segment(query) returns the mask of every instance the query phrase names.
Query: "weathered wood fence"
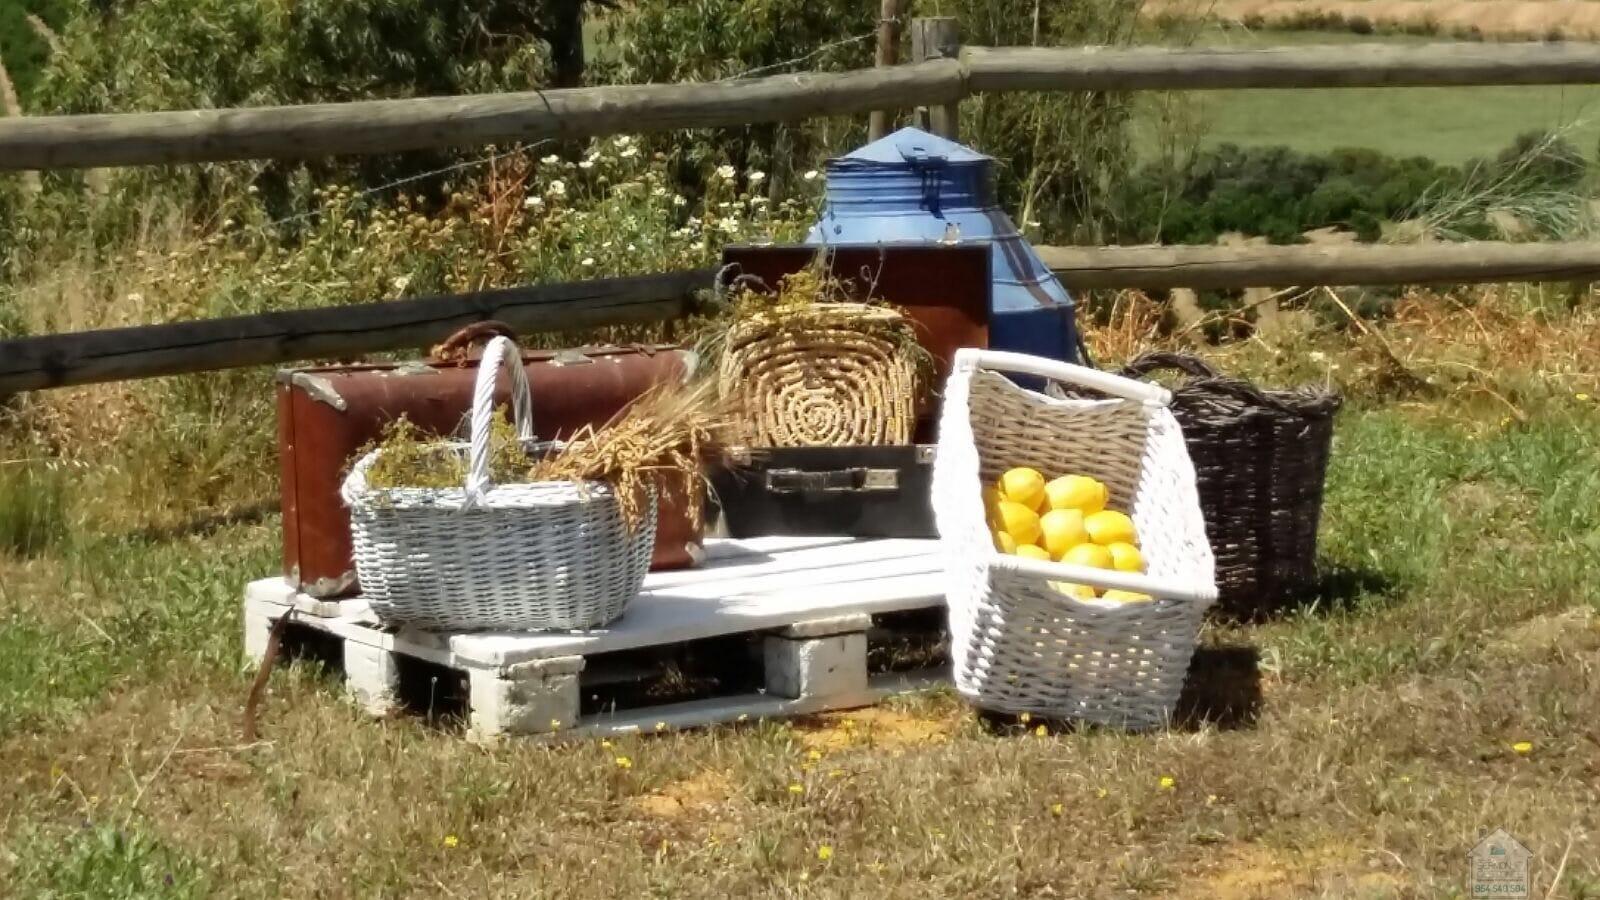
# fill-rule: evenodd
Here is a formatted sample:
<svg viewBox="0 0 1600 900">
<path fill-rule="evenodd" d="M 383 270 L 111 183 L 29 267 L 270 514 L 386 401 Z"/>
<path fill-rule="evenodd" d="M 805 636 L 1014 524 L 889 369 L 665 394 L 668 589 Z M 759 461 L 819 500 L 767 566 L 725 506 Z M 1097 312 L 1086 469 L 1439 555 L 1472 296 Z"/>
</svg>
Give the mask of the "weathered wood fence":
<svg viewBox="0 0 1600 900">
<path fill-rule="evenodd" d="M 912 21 L 913 63 L 844 73 L 785 75 L 702 84 L 645 85 L 283 107 L 0 119 L 0 172 L 394 152 L 739 125 L 915 107 L 932 130 L 955 136 L 959 101 L 978 94 L 1023 91 L 1094 91 L 1570 84 L 1600 83 L 1600 44 L 1452 44 L 1297 47 L 1244 50 L 1175 50 L 1152 48 L 961 48 L 953 19 Z M 494 316 L 524 330 L 563 330 L 671 319 L 692 310 L 694 291 L 710 284 L 710 272 L 696 271 L 0 341 L 0 393 L 408 348 L 437 339 L 461 324 Z M 1262 286 L 1600 280 L 1600 243 L 1534 244 L 1481 243 L 1343 247 L 1039 248 L 1046 261 L 1070 288 L 1222 288 Z"/>
</svg>

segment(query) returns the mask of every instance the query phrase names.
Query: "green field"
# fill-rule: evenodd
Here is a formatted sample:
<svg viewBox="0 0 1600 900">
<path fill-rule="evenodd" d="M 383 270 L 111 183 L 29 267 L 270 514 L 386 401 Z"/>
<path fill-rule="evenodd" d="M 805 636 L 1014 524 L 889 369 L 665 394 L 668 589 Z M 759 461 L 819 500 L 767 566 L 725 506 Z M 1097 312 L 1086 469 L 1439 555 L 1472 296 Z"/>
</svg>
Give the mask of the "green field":
<svg viewBox="0 0 1600 900">
<path fill-rule="evenodd" d="M 1320 152 L 1340 147 L 1369 147 L 1394 156 L 1426 156 L 1451 164 L 1499 152 L 1521 133 L 1538 129 L 1559 129 L 1587 155 L 1600 143 L 1600 86 L 1536 86 L 1528 87 L 1401 88 L 1318 90 L 1249 90 L 1190 93 L 1202 130 L 1201 144 L 1285 145 L 1302 152 Z M 1250 33 L 1235 29 L 1208 31 L 1197 43 L 1203 46 L 1240 46 L 1389 42 L 1414 43 L 1430 40 L 1416 37 L 1361 35 L 1343 33 L 1270 31 Z M 1149 116 L 1145 121 L 1146 147 L 1151 126 Z"/>
</svg>

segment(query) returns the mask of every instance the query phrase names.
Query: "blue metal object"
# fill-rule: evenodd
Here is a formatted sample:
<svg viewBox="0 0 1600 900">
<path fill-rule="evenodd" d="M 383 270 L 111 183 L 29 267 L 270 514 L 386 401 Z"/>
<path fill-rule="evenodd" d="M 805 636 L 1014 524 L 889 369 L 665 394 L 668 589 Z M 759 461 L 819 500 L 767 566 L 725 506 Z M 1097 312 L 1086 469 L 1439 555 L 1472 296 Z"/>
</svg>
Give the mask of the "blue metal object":
<svg viewBox="0 0 1600 900">
<path fill-rule="evenodd" d="M 910 126 L 827 163 L 824 213 L 807 236 L 808 244 L 987 243 L 992 249 L 990 347 L 1083 364 L 1072 299 L 995 202 L 992 157 Z"/>
</svg>

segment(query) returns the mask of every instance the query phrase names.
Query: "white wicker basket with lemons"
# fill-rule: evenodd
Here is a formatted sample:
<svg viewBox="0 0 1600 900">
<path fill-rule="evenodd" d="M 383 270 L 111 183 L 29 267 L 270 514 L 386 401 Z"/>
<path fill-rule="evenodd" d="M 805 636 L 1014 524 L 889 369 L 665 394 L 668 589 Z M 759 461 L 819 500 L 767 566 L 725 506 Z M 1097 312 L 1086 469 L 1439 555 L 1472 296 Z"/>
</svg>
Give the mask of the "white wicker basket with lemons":
<svg viewBox="0 0 1600 900">
<path fill-rule="evenodd" d="M 1145 567 L 1134 523 L 1126 513 L 1107 508 L 1108 492 L 1104 483 L 1082 474 L 1065 474 L 1050 480 L 1034 468 L 1018 467 L 1005 471 L 996 484 L 984 490 L 985 509 L 998 551 L 1023 557 L 1126 572 L 1144 573 Z M 1099 591 L 1087 585 L 1064 582 L 1049 582 L 1056 591 L 1084 600 L 1098 599 L 1115 603 L 1150 602 L 1150 595 L 1122 590 Z"/>
</svg>

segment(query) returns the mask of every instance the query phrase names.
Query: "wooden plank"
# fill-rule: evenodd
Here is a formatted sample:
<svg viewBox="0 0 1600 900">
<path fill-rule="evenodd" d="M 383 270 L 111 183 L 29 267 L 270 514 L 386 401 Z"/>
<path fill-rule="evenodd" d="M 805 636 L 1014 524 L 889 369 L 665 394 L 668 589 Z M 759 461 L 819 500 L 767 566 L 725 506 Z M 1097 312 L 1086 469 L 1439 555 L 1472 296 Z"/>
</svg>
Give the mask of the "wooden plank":
<svg viewBox="0 0 1600 900">
<path fill-rule="evenodd" d="M 631 603 L 623 618 L 609 628 L 577 633 L 492 633 L 458 634 L 407 629 L 390 632 L 359 617 L 366 603 L 358 598 L 341 602 L 342 618 L 320 618 L 309 624 L 347 640 L 457 668 L 501 667 L 536 659 L 611 652 L 777 628 L 803 621 L 847 615 L 880 613 L 943 606 L 945 578 L 937 541 L 849 539 L 846 543 L 773 553 L 773 558 L 755 555 L 747 566 L 729 565 L 724 573 L 734 577 L 686 586 L 659 586 L 663 580 L 680 578 L 681 572 L 650 573 L 640 596 Z M 251 582 L 246 591 L 247 602 L 280 611 L 295 605 L 297 596 L 280 577 Z M 828 559 L 851 559 L 845 565 L 829 566 Z M 922 548 L 919 555 L 903 555 L 916 544 Z M 707 544 L 712 551 L 726 539 L 712 539 Z M 783 571 L 785 563 L 803 563 L 801 568 Z"/>
<path fill-rule="evenodd" d="M 534 659 L 603 653 L 776 628 L 807 619 L 857 613 L 871 614 L 940 606 L 944 604 L 942 562 L 930 557 L 930 572 L 878 578 L 809 590 L 791 580 L 789 588 L 769 597 L 695 597 L 664 593 L 640 595 L 612 628 L 579 634 L 487 634 L 459 635 L 448 638 L 451 655 L 467 666 L 504 666 Z M 407 653 L 404 632 L 396 650 Z"/>
<path fill-rule="evenodd" d="M 785 75 L 710 83 L 616 86 L 496 94 L 255 108 L 67 116 L 39 116 L 0 123 L 0 170 L 102 167 L 270 158 L 294 159 L 343 154 L 368 154 L 641 133 L 690 128 L 733 127 L 758 122 L 788 121 L 958 100 L 963 92 L 960 61 L 940 60 L 923 64 L 840 73 Z"/>
<path fill-rule="evenodd" d="M 865 540 L 840 536 L 824 544 L 804 544 L 775 547 L 765 551 L 755 551 L 749 540 L 712 539 L 707 541 L 708 564 L 700 568 L 653 572 L 648 575 L 642 590 L 646 592 L 669 591 L 711 585 L 725 586 L 734 581 L 744 581 L 753 577 L 802 573 L 821 567 L 850 565 L 857 563 L 909 558 L 922 559 L 937 552 L 938 541 L 923 539 L 899 539 Z M 730 544 L 744 552 L 734 555 L 724 549 Z M 794 538 L 764 539 L 791 541 Z"/>
<path fill-rule="evenodd" d="M 1248 88 L 1352 88 L 1363 87 L 1588 84 L 1600 82 L 1600 46 L 1588 43 L 1499 43 L 1445 42 L 1425 44 L 1373 44 L 1273 47 L 1254 49 L 1087 48 L 967 48 L 963 53 L 970 92 L 1054 91 L 1206 90 Z"/>
<path fill-rule="evenodd" d="M 1554 243 L 1506 243 L 1500 242 L 1428 243 L 1400 246 L 1389 245 L 1217 247 L 1035 247 L 1041 258 L 1067 287 L 1077 289 L 1204 289 L 1330 285 L 1447 284 L 1600 280 L 1600 241 Z"/>
<path fill-rule="evenodd" d="M 666 320 L 682 316 L 692 309 L 694 292 L 712 284 L 712 269 L 665 274 L 501 289 L 464 294 L 74 333 L 0 341 L 0 397 L 9 392 L 312 359 L 341 358 L 375 352 L 423 347 L 474 321 L 498 319 L 523 332 L 557 331 Z"/>
<path fill-rule="evenodd" d="M 918 63 L 942 59 L 959 58 L 960 50 L 959 24 L 954 17 L 920 17 L 912 20 L 912 59 Z M 927 129 L 933 133 L 952 140 L 959 139 L 959 99 L 971 91 L 963 91 L 962 95 L 941 103 L 931 99 L 923 101 L 927 111 Z"/>
<path fill-rule="evenodd" d="M 875 56 L 875 66 L 879 68 L 894 67 L 898 60 L 898 52 L 901 30 L 902 0 L 881 0 Z M 893 110 L 876 109 L 871 112 L 869 118 L 869 140 L 876 140 L 888 135 L 893 117 Z"/>
<path fill-rule="evenodd" d="M 597 713 L 582 717 L 573 729 L 544 736 L 546 740 L 604 735 L 648 734 L 718 724 L 758 721 L 762 719 L 791 717 L 872 705 L 888 697 L 928 690 L 949 683 L 949 673 L 943 669 L 906 673 L 889 673 L 870 676 L 867 691 L 856 694 L 833 694 L 792 699 L 763 694 L 748 694 L 688 701 L 654 707 Z"/>
<path fill-rule="evenodd" d="M 1082 48 L 963 48 L 960 59 L 933 59 L 908 65 L 833 74 L 791 74 L 704 84 L 610 86 L 533 92 L 274 107 L 72 116 L 37 116 L 0 122 L 0 170 L 75 168 L 392 152 L 751 124 L 923 105 L 941 111 L 947 129 L 956 124 L 949 108 L 973 93 L 1033 90 L 1107 91 L 1184 89 L 1571 84 L 1600 83 L 1600 46 L 1574 43 L 1441 43 L 1417 45 L 1339 45 L 1246 49 Z M 924 37 L 926 54 L 957 41 L 951 37 Z"/>
</svg>

